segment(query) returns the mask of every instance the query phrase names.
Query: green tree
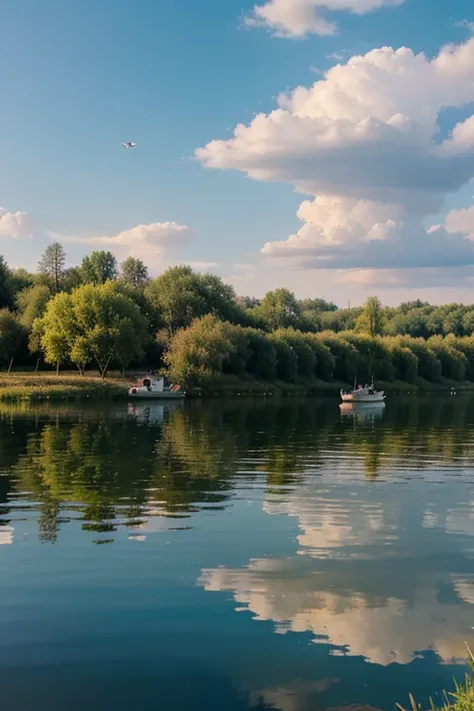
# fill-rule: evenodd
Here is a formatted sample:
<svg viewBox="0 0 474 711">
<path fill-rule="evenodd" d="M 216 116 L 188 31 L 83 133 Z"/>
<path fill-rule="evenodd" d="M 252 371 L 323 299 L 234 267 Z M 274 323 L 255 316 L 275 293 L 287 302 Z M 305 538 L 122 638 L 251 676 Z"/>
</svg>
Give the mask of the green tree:
<svg viewBox="0 0 474 711">
<path fill-rule="evenodd" d="M 51 297 L 51 291 L 45 284 L 38 284 L 25 288 L 16 295 L 16 306 L 19 313 L 19 320 L 22 325 L 28 329 L 32 327 L 34 320 L 42 316 Z"/>
<path fill-rule="evenodd" d="M 298 358 L 296 352 L 289 343 L 272 333 L 267 336 L 268 341 L 272 344 L 276 352 L 276 372 L 277 378 L 285 382 L 294 383 L 296 382 L 298 375 Z"/>
<path fill-rule="evenodd" d="M 38 266 L 39 273 L 47 280 L 54 292 L 58 293 L 60 290 L 62 279 L 64 275 L 66 256 L 64 249 L 60 243 L 55 242 L 48 246 L 42 256 Z"/>
<path fill-rule="evenodd" d="M 437 382 L 441 376 L 441 364 L 435 352 L 430 348 L 425 340 L 421 338 L 414 338 L 406 336 L 399 339 L 401 345 L 407 347 L 418 359 L 418 376 L 429 382 Z"/>
<path fill-rule="evenodd" d="M 384 323 L 383 307 L 378 297 L 373 296 L 368 297 L 364 305 L 362 313 L 358 319 L 356 325 L 357 330 L 364 331 L 373 337 L 377 336 L 382 334 Z"/>
<path fill-rule="evenodd" d="M 312 350 L 315 356 L 316 361 L 315 368 L 315 373 L 318 378 L 325 381 L 332 381 L 336 367 L 336 361 L 329 347 L 318 338 L 316 334 L 305 334 L 305 341 Z"/>
<path fill-rule="evenodd" d="M 121 263 L 121 277 L 124 282 L 134 287 L 142 287 L 149 282 L 149 275 L 147 267 L 140 259 L 131 256 Z"/>
<path fill-rule="evenodd" d="M 297 372 L 300 377 L 305 378 L 310 378 L 315 376 L 317 360 L 315 352 L 308 344 L 306 336 L 291 328 L 286 329 L 279 329 L 274 332 L 276 338 L 288 344 L 293 350 L 297 357 Z"/>
<path fill-rule="evenodd" d="M 264 333 L 256 329 L 251 328 L 247 328 L 246 331 L 248 339 L 249 357 L 247 363 L 247 370 L 249 374 L 266 380 L 271 381 L 276 377 L 277 353 L 274 345 L 266 338 Z"/>
<path fill-rule="evenodd" d="M 10 307 L 12 305 L 13 295 L 12 274 L 2 255 L 0 255 L 0 308 Z"/>
<path fill-rule="evenodd" d="M 224 362 L 229 360 L 236 350 L 235 328 L 229 323 L 220 321 L 218 317 L 212 314 L 208 314 L 196 320 L 187 328 L 177 331 L 172 338 L 167 352 L 164 357 L 170 378 L 186 386 L 198 384 L 212 377 L 223 374 Z"/>
<path fill-rule="evenodd" d="M 170 334 L 174 334 L 177 330 L 188 327 L 194 320 L 208 314 L 212 314 L 223 320 L 234 321 L 243 314 L 236 301 L 235 293 L 232 287 L 223 283 L 219 277 L 209 274 L 202 275 L 194 273 L 188 265 L 168 268 L 161 276 L 149 283 L 145 290 L 145 294 L 150 306 L 150 311 L 154 311 L 154 321 L 162 324 Z"/>
<path fill-rule="evenodd" d="M 62 290 L 70 292 L 71 291 L 79 286 L 83 283 L 81 267 L 72 267 L 67 269 L 66 269 L 63 275 L 62 286 Z"/>
<path fill-rule="evenodd" d="M 135 358 L 142 357 L 144 346 L 148 338 L 147 322 L 135 303 L 119 292 L 114 283 L 108 282 L 102 285 L 87 284 L 75 289 L 71 294 L 61 293 L 54 297 L 49 303 L 43 318 L 35 322 L 35 329 L 40 332 L 41 345 L 47 362 L 55 363 L 67 360 L 76 363 L 81 373 L 89 362 L 95 362 L 103 379 L 112 361 L 119 362 L 124 369 Z"/>
<path fill-rule="evenodd" d="M 277 288 L 279 289 L 267 292 L 262 300 L 260 306 L 255 309 L 270 330 L 276 330 L 280 328 L 297 327 L 299 323 L 301 312 L 299 303 L 294 294 L 285 288 Z"/>
<path fill-rule="evenodd" d="M 441 375 L 446 378 L 457 381 L 461 381 L 465 379 L 468 367 L 468 363 L 466 355 L 455 347 L 454 342 L 448 339 L 444 339 L 440 336 L 434 336 L 428 340 L 427 344 L 431 350 L 435 353 L 441 364 Z"/>
<path fill-rule="evenodd" d="M 357 374 L 358 370 L 359 355 L 356 348 L 342 337 L 330 331 L 325 331 L 316 335 L 315 339 L 319 340 L 324 346 L 328 348 L 334 360 L 334 376 L 337 381 L 344 383 L 352 383 Z"/>
<path fill-rule="evenodd" d="M 7 309 L 2 309 L 0 312 L 0 362 L 4 365 L 8 365 L 10 362 L 27 343 L 27 332 L 21 325 L 15 315 Z"/>
<path fill-rule="evenodd" d="M 103 284 L 108 281 L 116 280 L 118 272 L 116 259 L 110 251 L 95 251 L 89 256 L 85 256 L 82 261 L 81 268 L 83 282 L 98 285 Z"/>
</svg>

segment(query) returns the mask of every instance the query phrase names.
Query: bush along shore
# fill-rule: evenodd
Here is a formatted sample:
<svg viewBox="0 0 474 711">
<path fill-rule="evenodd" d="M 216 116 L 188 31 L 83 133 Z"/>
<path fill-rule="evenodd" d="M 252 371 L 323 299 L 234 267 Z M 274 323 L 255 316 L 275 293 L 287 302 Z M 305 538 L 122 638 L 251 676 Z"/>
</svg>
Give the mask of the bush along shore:
<svg viewBox="0 0 474 711">
<path fill-rule="evenodd" d="M 342 309 L 320 298 L 300 300 L 285 288 L 269 291 L 261 300 L 237 296 L 232 287 L 214 274 L 197 274 L 188 266 L 172 267 L 155 279 L 150 279 L 145 263 L 130 257 L 119 267 L 111 253 L 99 251 L 85 257 L 79 267 L 66 268 L 63 247 L 57 243 L 48 246 L 35 275 L 22 269 L 10 270 L 0 255 L 0 366 L 10 373 L 0 378 L 0 397 L 109 397 L 126 395 L 126 385 L 108 377 L 111 370 L 143 372 L 158 370 L 193 394 L 304 394 L 336 391 L 357 381 L 365 383 L 374 378 L 378 386 L 388 391 L 474 387 L 474 307 L 458 304 L 436 307 L 416 300 L 396 307 L 384 307 L 377 297 L 369 297 L 363 307 Z M 27 378 L 16 374 L 27 368 L 43 371 L 48 366 L 59 371 L 76 369 L 78 378 L 48 375 Z M 94 369 L 99 377 L 89 377 Z"/>
</svg>

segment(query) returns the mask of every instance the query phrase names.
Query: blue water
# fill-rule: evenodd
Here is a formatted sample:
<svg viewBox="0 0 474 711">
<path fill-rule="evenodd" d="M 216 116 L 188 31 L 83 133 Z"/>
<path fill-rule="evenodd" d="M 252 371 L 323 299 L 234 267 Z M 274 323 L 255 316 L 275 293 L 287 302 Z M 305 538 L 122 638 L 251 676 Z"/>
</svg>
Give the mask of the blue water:
<svg viewBox="0 0 474 711">
<path fill-rule="evenodd" d="M 390 398 L 385 410 L 341 413 L 335 399 L 190 402 L 173 406 L 0 408 L 0 700 L 7 711 L 161 709 L 211 711 L 261 709 L 300 711 L 369 706 L 388 711 L 398 701 L 406 704 L 409 691 L 423 704 L 465 673 L 465 642 L 474 644 L 474 397 Z"/>
</svg>

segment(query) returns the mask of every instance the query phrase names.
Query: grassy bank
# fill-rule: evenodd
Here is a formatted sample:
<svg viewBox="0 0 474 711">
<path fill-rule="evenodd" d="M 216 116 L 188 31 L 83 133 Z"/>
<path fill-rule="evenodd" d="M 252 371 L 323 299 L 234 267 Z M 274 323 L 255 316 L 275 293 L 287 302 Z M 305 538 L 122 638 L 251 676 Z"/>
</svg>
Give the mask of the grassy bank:
<svg viewBox="0 0 474 711">
<path fill-rule="evenodd" d="M 49 372 L 47 373 L 22 373 L 0 374 L 0 401 L 4 402 L 49 400 L 53 401 L 82 400 L 103 400 L 114 399 L 126 396 L 130 381 L 119 377 L 113 374 L 105 380 L 101 380 L 98 375 L 89 375 L 83 376 L 70 372 L 58 375 Z"/>
<path fill-rule="evenodd" d="M 97 374 L 89 374 L 82 376 L 72 371 L 57 375 L 53 372 L 34 373 L 28 372 L 0 373 L 0 401 L 6 402 L 29 401 L 79 401 L 92 400 L 101 401 L 126 398 L 128 389 L 135 379 L 133 375 L 125 379 L 116 373 L 111 373 L 106 380 L 101 380 Z M 248 376 L 243 378 L 227 375 L 223 375 L 208 380 L 199 387 L 187 388 L 190 397 L 293 396 L 338 395 L 340 389 L 347 389 L 351 385 L 341 382 L 327 382 L 315 379 L 301 380 L 296 384 L 279 381 L 269 382 Z M 389 382 L 377 381 L 376 386 L 390 394 L 402 393 L 449 392 L 453 389 L 457 392 L 474 391 L 474 383 L 469 382 L 459 383 L 447 380 L 435 384 L 420 380 L 415 385 L 399 381 Z"/>
</svg>

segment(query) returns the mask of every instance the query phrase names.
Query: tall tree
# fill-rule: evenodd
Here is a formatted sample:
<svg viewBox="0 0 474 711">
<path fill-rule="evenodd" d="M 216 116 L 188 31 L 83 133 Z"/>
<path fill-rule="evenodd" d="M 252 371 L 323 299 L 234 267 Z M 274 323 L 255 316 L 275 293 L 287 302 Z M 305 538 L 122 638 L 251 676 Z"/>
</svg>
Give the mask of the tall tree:
<svg viewBox="0 0 474 711">
<path fill-rule="evenodd" d="M 95 251 L 89 256 L 85 256 L 82 261 L 81 269 L 83 282 L 97 285 L 103 284 L 107 281 L 116 279 L 118 274 L 117 263 L 116 259 L 110 251 Z"/>
<path fill-rule="evenodd" d="M 66 256 L 64 249 L 59 242 L 55 242 L 47 247 L 41 258 L 38 267 L 39 272 L 50 282 L 51 286 L 55 293 L 59 293 L 61 283 L 65 268 Z"/>
<path fill-rule="evenodd" d="M 285 288 L 279 288 L 265 294 L 260 306 L 256 309 L 266 325 L 273 331 L 280 328 L 297 327 L 300 316 L 300 306 L 294 294 Z"/>
<path fill-rule="evenodd" d="M 147 267 L 140 259 L 130 256 L 121 264 L 121 276 L 124 282 L 135 287 L 140 287 L 145 285 L 149 280 L 149 275 Z"/>
<path fill-rule="evenodd" d="M 364 331 L 373 337 L 382 334 L 384 323 L 384 316 L 382 304 L 376 295 L 367 298 L 363 308 L 363 311 L 356 324 L 358 330 Z"/>
</svg>

